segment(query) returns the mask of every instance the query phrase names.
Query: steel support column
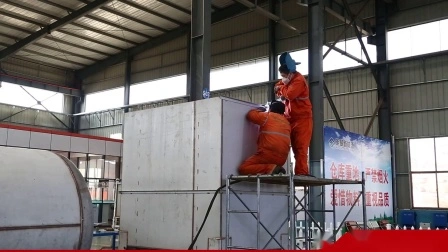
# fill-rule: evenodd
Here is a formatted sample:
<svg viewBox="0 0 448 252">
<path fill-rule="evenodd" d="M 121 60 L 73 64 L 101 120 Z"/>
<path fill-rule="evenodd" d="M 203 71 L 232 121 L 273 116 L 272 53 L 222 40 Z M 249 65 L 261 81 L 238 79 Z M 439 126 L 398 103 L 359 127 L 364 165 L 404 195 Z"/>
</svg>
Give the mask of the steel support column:
<svg viewBox="0 0 448 252">
<path fill-rule="evenodd" d="M 387 141 L 391 141 L 391 122 L 390 99 L 389 72 L 389 66 L 390 65 L 386 64 L 376 66 L 378 76 L 379 84 L 378 95 L 378 99 L 383 101 L 380 107 L 378 112 L 379 134 L 379 138 Z M 387 3 L 380 0 L 376 0 L 375 3 L 376 33 L 374 37 L 374 41 L 376 46 L 377 54 L 377 62 L 387 61 L 387 14 Z"/>
<path fill-rule="evenodd" d="M 317 0 L 311 0 L 308 6 L 308 26 L 309 70 L 308 79 L 310 90 L 310 97 L 313 108 L 313 132 L 309 149 L 310 170 L 311 174 L 317 177 L 323 177 L 323 172 L 322 170 L 324 154 L 323 145 L 323 134 L 324 118 L 323 103 L 324 105 L 323 92 L 324 79 L 323 72 L 323 53 L 324 31 L 324 8 L 323 1 Z M 312 187 L 310 190 L 310 202 L 309 208 L 312 210 L 322 210 L 324 206 L 322 191 L 322 187 Z M 315 220 L 321 223 L 325 223 L 325 213 L 312 211 L 312 216 Z"/>
<path fill-rule="evenodd" d="M 124 86 L 124 106 L 125 106 L 129 105 L 130 99 L 130 94 L 131 76 L 131 69 L 132 57 L 128 57 L 126 61 L 125 71 Z M 129 111 L 129 107 L 125 107 L 124 110 L 125 113 Z"/>
<path fill-rule="evenodd" d="M 75 116 L 75 114 L 80 113 L 81 113 L 85 97 L 84 94 L 81 93 L 81 95 L 77 97 L 73 96 L 72 98 L 72 102 L 71 113 L 72 114 L 71 119 L 70 131 L 73 133 L 79 133 L 80 127 L 80 116 Z M 73 79 L 73 86 L 74 88 L 78 88 L 81 90 L 80 92 L 82 92 L 81 87 L 82 87 L 82 80 L 75 74 L 74 78 Z"/>
<path fill-rule="evenodd" d="M 211 53 L 210 49 L 211 45 L 211 1 L 205 0 L 191 0 L 192 7 L 191 24 L 190 56 L 189 79 L 187 89 L 187 95 L 189 96 L 189 100 L 192 101 L 209 98 L 210 90 L 210 71 Z"/>
<path fill-rule="evenodd" d="M 276 40 L 276 22 L 271 19 L 269 20 L 268 29 L 268 33 L 269 39 L 268 37 L 269 45 L 269 80 L 271 81 L 277 79 L 277 65 Z M 275 84 L 276 83 L 271 83 L 270 85 L 269 83 L 268 101 L 271 101 L 275 99 L 275 93 L 273 89 Z M 278 0 L 269 0 L 269 11 L 274 14 L 275 14 L 276 6 L 276 1 Z"/>
</svg>

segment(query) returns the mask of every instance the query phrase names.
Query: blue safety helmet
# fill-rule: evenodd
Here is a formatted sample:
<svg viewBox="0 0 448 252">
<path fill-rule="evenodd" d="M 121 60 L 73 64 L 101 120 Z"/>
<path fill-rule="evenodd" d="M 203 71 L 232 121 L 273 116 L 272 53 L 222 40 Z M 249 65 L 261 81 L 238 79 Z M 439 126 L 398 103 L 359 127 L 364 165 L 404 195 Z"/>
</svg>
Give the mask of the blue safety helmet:
<svg viewBox="0 0 448 252">
<path fill-rule="evenodd" d="M 295 72 L 296 70 L 296 65 L 301 63 L 299 63 L 295 62 L 292 58 L 288 52 L 285 52 L 280 55 L 279 62 L 282 67 L 282 65 L 286 65 L 286 66 L 290 72 Z"/>
</svg>

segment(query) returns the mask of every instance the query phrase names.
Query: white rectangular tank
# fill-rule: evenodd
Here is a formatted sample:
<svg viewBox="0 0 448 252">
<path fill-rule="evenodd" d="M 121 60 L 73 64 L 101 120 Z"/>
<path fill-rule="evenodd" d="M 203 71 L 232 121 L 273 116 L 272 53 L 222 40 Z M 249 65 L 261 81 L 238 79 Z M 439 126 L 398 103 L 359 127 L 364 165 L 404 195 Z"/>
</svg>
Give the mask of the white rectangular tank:
<svg viewBox="0 0 448 252">
<path fill-rule="evenodd" d="M 225 183 L 228 174 L 238 174 L 237 169 L 243 160 L 255 153 L 259 127 L 246 121 L 246 113 L 258 105 L 225 98 L 214 98 L 198 101 L 127 113 L 125 114 L 124 129 L 122 184 L 120 197 L 120 247 L 134 247 L 172 249 L 187 249 L 201 225 L 215 190 Z M 288 215 L 288 198 L 281 193 L 287 194 L 288 190 L 286 186 L 278 185 L 263 185 L 261 201 L 261 222 L 273 233 L 277 232 L 276 239 L 287 247 L 287 223 L 278 229 Z M 226 215 L 225 192 L 217 197 L 204 227 L 193 249 L 225 249 Z M 256 247 L 256 219 L 249 214 L 231 214 L 230 233 L 233 246 Z M 256 184 L 239 184 L 231 187 L 238 189 L 239 195 L 251 209 L 256 209 Z M 262 229 L 260 241 L 263 247 L 270 239 L 269 234 Z M 232 209 L 245 209 L 235 196 L 231 200 Z M 280 248 L 276 242 L 271 241 L 266 248 Z"/>
</svg>

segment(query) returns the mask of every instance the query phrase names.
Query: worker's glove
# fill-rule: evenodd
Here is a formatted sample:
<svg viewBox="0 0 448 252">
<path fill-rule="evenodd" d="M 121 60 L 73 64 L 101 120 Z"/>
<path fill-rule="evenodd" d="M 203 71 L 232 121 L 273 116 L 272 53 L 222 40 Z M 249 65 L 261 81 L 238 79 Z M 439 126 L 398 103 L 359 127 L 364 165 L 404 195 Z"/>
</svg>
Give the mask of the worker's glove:
<svg viewBox="0 0 448 252">
<path fill-rule="evenodd" d="M 266 107 L 262 106 L 261 106 L 256 109 L 262 112 L 266 112 L 267 108 L 266 110 Z"/>
</svg>

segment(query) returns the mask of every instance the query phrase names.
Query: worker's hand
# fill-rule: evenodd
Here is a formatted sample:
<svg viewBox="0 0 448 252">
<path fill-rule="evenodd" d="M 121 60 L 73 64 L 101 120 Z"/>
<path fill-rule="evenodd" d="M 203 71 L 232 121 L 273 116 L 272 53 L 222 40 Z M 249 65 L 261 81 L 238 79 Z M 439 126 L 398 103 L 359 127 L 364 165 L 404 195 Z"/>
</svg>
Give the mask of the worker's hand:
<svg viewBox="0 0 448 252">
<path fill-rule="evenodd" d="M 274 92 L 277 93 L 280 88 L 280 85 L 278 85 L 274 87 Z"/>
</svg>

